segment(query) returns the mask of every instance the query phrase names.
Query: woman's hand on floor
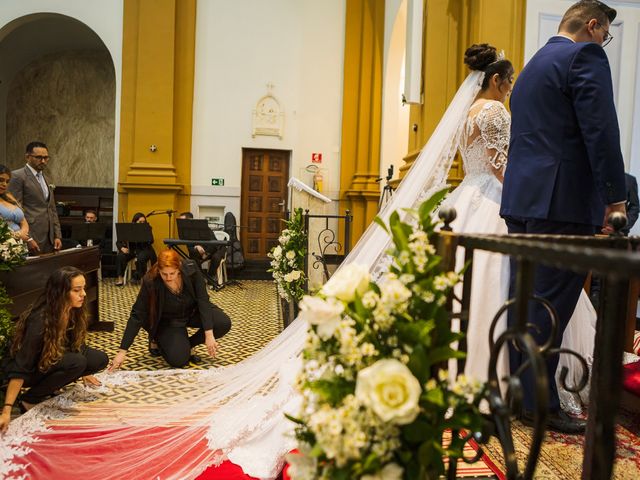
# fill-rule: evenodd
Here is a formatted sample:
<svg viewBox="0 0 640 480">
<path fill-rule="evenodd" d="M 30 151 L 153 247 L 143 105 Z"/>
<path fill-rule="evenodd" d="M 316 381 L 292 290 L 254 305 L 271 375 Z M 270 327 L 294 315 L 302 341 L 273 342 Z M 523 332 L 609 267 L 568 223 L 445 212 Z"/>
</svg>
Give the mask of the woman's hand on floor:
<svg viewBox="0 0 640 480">
<path fill-rule="evenodd" d="M 108 370 L 108 372 L 112 372 L 116 370 L 120 369 L 125 360 L 127 351 L 120 349 L 112 361 L 109 365 Z"/>
<path fill-rule="evenodd" d="M 212 330 L 209 330 L 205 331 L 205 344 L 207 348 L 207 350 L 209 354 L 212 358 L 215 358 L 216 354 L 217 354 L 218 344 L 213 335 L 213 334 Z"/>
<path fill-rule="evenodd" d="M 84 385 L 90 387 L 97 387 L 102 385 L 101 383 L 95 376 L 91 375 L 87 375 L 82 377 Z"/>
</svg>

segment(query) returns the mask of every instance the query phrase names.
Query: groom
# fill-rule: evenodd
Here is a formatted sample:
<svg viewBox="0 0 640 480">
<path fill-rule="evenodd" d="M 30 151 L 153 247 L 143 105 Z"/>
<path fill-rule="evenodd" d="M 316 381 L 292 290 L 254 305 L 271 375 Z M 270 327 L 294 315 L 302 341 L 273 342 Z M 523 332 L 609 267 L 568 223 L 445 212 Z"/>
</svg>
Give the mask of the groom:
<svg viewBox="0 0 640 480">
<path fill-rule="evenodd" d="M 507 224 L 509 233 L 591 235 L 601 226 L 604 233 L 612 231 L 605 218 L 614 211 L 625 213 L 625 179 L 609 64 L 603 48 L 610 40 L 609 28 L 617 12 L 600 1 L 582 0 L 571 6 L 564 15 L 557 34 L 533 56 L 521 73 L 511 96 L 512 121 L 510 145 L 500 212 Z M 534 293 L 549 300 L 558 311 L 559 327 L 554 346 L 561 345 L 562 336 L 578 300 L 586 276 L 544 266 L 537 266 Z M 548 428 L 565 433 L 583 433 L 586 423 L 566 415 L 560 408 L 555 378 L 559 357 L 554 356 L 547 362 L 550 393 L 550 414 L 547 421 Z M 530 303 L 528 315 L 529 322 L 536 324 L 540 330 L 532 333 L 538 344 L 544 343 L 550 334 L 549 316 L 539 303 Z M 522 376 L 524 392 L 522 421 L 529 424 L 533 416 L 535 384 L 529 367 Z M 511 373 L 515 372 L 526 358 L 511 347 L 510 352 Z M 511 258 L 511 292 L 515 285 L 515 260 Z M 509 317 L 509 325 L 516 322 L 512 311 Z"/>
</svg>

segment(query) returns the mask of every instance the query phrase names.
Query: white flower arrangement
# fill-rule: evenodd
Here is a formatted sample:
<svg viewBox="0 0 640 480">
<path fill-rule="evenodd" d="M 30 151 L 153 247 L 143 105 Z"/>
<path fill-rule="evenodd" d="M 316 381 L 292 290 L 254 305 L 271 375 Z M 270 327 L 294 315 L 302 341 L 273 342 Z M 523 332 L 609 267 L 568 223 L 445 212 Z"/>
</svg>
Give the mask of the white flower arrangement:
<svg viewBox="0 0 640 480">
<path fill-rule="evenodd" d="M 451 346 L 463 336 L 452 331 L 446 304 L 452 289 L 460 280 L 459 273 L 439 271 L 440 258 L 430 240 L 434 233 L 433 211 L 447 191 L 441 191 L 425 202 L 416 213 L 419 225 L 413 226 L 401 221 L 396 213 L 391 215 L 389 228 L 383 226 L 392 236 L 395 246 L 390 253 L 394 261 L 380 284 L 373 283 L 365 267 L 352 264 L 339 269 L 315 296 L 305 296 L 300 303 L 301 316 L 309 323 L 309 332 L 303 355 L 303 367 L 296 384 L 303 397 L 303 408 L 298 418 L 288 417 L 297 424 L 298 453 L 289 455 L 291 479 L 434 479 L 445 472 L 443 457 L 461 458 L 464 442 L 457 433 L 461 430 L 476 432 L 482 427 L 482 420 L 478 407 L 484 391 L 483 385 L 461 375 L 450 385 L 446 368 L 448 360 L 465 356 Z M 447 428 L 456 432 L 447 448 L 442 446 L 442 435 Z"/>
<path fill-rule="evenodd" d="M 9 271 L 22 264 L 26 261 L 28 250 L 26 245 L 9 227 L 6 221 L 0 217 L 0 271 Z M 12 316 L 8 310 L 11 301 L 4 287 L 0 283 L 0 357 L 2 357 L 8 349 L 13 335 L 14 324 Z"/>
<path fill-rule="evenodd" d="M 290 219 L 286 223 L 286 227 L 279 236 L 279 245 L 275 246 L 268 255 L 271 260 L 271 266 L 270 271 L 276 284 L 280 296 L 284 299 L 291 302 L 298 302 L 304 294 L 304 289 L 306 278 L 304 271 L 304 262 L 306 254 L 306 238 L 302 218 L 302 209 L 298 208 L 293 213 Z"/>
<path fill-rule="evenodd" d="M 28 249 L 26 245 L 9 227 L 6 221 L 0 217 L 0 270 L 8 271 L 21 264 L 25 261 L 28 253 Z"/>
</svg>

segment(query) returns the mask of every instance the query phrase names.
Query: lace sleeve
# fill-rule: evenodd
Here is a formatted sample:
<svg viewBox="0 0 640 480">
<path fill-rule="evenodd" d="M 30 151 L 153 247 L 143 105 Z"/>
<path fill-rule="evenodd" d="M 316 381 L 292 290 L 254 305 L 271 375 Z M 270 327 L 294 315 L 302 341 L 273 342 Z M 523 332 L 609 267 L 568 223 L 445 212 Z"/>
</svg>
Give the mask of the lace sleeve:
<svg viewBox="0 0 640 480">
<path fill-rule="evenodd" d="M 485 147 L 489 154 L 488 161 L 494 169 L 499 170 L 503 168 L 507 162 L 507 155 L 510 133 L 510 116 L 503 104 L 496 101 L 491 101 L 486 104 L 478 115 L 477 122 Z"/>
</svg>

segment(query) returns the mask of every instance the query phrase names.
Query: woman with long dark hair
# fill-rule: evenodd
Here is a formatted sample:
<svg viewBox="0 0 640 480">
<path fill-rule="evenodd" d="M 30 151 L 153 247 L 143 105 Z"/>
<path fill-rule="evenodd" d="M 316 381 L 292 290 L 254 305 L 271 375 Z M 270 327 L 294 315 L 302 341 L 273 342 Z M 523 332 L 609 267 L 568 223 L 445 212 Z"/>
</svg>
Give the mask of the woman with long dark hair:
<svg viewBox="0 0 640 480">
<path fill-rule="evenodd" d="M 148 332 L 150 341 L 149 347 L 152 354 L 160 354 L 172 367 L 183 367 L 190 361 L 197 363 L 201 360 L 190 352 L 192 348 L 202 343 L 206 345 L 210 356 L 215 357 L 218 347 L 217 340 L 231 329 L 231 320 L 220 308 L 210 303 L 204 278 L 193 260 L 183 260 L 174 250 L 168 249 L 160 253 L 158 260 L 144 277 L 140 291 L 131 312 L 122 340 L 120 348 L 113 361 L 111 370 L 120 368 L 125 359 L 127 351 L 142 327 Z M 189 336 L 187 327 L 198 328 L 196 333 Z"/>
<path fill-rule="evenodd" d="M 153 248 L 153 242 L 148 243 L 144 242 L 127 242 L 119 241 L 115 243 L 117 247 L 116 266 L 117 277 L 115 286 L 124 286 L 124 273 L 128 262 L 134 258 L 136 261 L 136 270 L 133 275 L 133 280 L 137 282 L 141 279 L 146 272 L 148 262 L 155 263 L 157 259 L 156 253 Z M 142 212 L 138 212 L 133 215 L 131 223 L 147 223 L 146 217 Z"/>
<path fill-rule="evenodd" d="M 4 165 L 0 165 L 0 215 L 7 223 L 15 238 L 23 240 L 27 244 L 30 249 L 34 250 L 38 249 L 37 243 L 29 236 L 29 227 L 23 211 L 14 196 L 8 191 L 8 187 L 12 174 L 10 169 Z"/>
<path fill-rule="evenodd" d="M 106 354 L 85 344 L 88 320 L 85 302 L 85 278 L 82 272 L 75 267 L 65 266 L 53 272 L 47 281 L 44 292 L 34 305 L 23 314 L 17 323 L 11 351 L 11 358 L 6 370 L 9 381 L 0 420 L 0 430 L 5 431 L 9 424 L 12 408 L 22 387 L 29 388 L 20 398 L 18 407 L 24 412 L 54 394 L 57 390 L 82 377 L 86 384 L 96 386 L 101 384 L 93 375 L 107 366 L 108 358 Z"/>
</svg>

